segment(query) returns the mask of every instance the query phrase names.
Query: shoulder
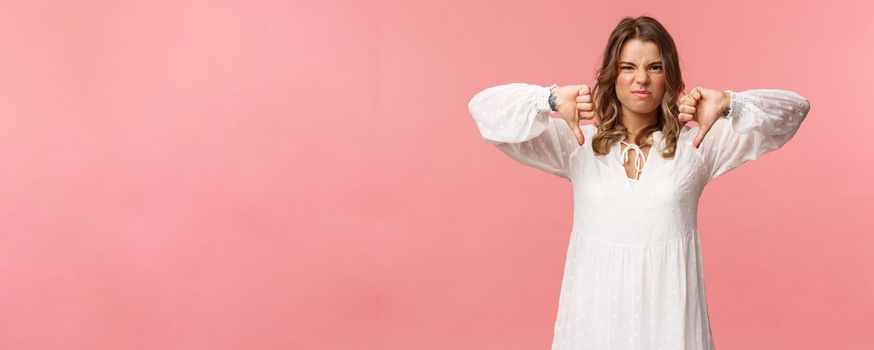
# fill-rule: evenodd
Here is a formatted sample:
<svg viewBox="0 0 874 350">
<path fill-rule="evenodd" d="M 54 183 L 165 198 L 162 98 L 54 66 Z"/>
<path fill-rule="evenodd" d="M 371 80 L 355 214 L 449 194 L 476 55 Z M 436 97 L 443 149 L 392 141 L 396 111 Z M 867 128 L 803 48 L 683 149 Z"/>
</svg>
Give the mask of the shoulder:
<svg viewBox="0 0 874 350">
<path fill-rule="evenodd" d="M 700 128 L 697 124 L 693 126 L 687 125 L 683 126 L 678 137 L 677 144 L 678 147 L 691 148 L 694 140 Z"/>
<path fill-rule="evenodd" d="M 697 134 L 698 127 L 697 125 L 693 127 L 688 125 L 684 125 L 681 130 L 678 139 L 681 142 L 687 139 L 689 139 L 693 138 L 695 134 Z"/>
<path fill-rule="evenodd" d="M 587 138 L 591 137 L 595 136 L 594 135 L 597 131 L 597 127 L 593 124 L 586 124 L 581 127 L 581 129 Z"/>
<path fill-rule="evenodd" d="M 575 139 L 573 132 L 564 119 L 559 117 L 550 117 L 549 121 L 552 127 L 558 130 L 562 134 Z M 596 134 L 597 130 L 596 126 L 592 124 L 581 124 L 580 128 L 584 135 L 587 140 L 592 138 Z"/>
<path fill-rule="evenodd" d="M 698 133 L 700 128 L 697 124 L 694 126 L 684 125 L 681 130 L 679 137 L 680 140 L 688 139 L 689 141 L 693 140 Z M 717 119 L 711 127 L 708 134 L 714 131 L 723 129 L 726 125 L 730 125 L 731 120 L 722 117 Z"/>
<path fill-rule="evenodd" d="M 725 128 L 731 128 L 732 121 L 726 118 L 718 118 L 710 128 L 703 140 L 701 146 L 703 148 L 709 148 L 726 130 Z M 700 125 L 690 126 L 687 125 L 682 128 L 677 142 L 678 146 L 693 148 L 692 144 L 699 133 Z"/>
<path fill-rule="evenodd" d="M 679 139 L 682 140 L 686 139 L 693 140 L 698 133 L 700 126 L 696 124 L 695 126 L 684 125 L 680 132 Z M 731 122 L 725 118 L 718 118 L 711 127 L 711 131 L 721 129 L 725 124 Z"/>
</svg>

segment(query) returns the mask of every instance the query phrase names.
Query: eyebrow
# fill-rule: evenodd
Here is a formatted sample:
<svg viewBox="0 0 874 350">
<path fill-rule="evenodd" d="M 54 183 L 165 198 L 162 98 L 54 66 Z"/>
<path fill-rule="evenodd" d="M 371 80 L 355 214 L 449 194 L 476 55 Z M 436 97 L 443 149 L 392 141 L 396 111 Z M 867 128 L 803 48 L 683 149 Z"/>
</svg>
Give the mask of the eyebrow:
<svg viewBox="0 0 874 350">
<path fill-rule="evenodd" d="M 629 64 L 635 66 L 637 66 L 633 63 L 625 61 L 621 61 L 620 64 Z M 657 64 L 662 64 L 662 61 L 657 61 L 650 63 L 650 65 Z"/>
</svg>

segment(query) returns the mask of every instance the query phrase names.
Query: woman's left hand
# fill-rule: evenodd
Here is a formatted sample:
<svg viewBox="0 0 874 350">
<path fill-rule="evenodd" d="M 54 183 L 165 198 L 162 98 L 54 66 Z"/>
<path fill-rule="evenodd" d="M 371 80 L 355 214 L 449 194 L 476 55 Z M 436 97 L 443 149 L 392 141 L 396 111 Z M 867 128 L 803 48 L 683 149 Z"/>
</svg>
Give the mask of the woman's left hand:
<svg viewBox="0 0 874 350">
<path fill-rule="evenodd" d="M 692 89 L 691 93 L 683 96 L 679 100 L 679 112 L 678 119 L 684 123 L 693 120 L 697 122 L 699 126 L 699 130 L 693 142 L 693 146 L 697 148 L 718 118 L 722 116 L 722 111 L 730 105 L 730 96 L 727 92 L 718 90 L 700 87 L 696 87 Z"/>
</svg>

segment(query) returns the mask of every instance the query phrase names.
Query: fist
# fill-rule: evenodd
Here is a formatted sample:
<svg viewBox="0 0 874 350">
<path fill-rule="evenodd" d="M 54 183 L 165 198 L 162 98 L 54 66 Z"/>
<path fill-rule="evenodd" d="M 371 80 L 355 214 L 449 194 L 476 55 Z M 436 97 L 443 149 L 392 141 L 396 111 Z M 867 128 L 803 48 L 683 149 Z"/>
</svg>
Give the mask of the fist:
<svg viewBox="0 0 874 350">
<path fill-rule="evenodd" d="M 718 90 L 699 87 L 694 87 L 690 94 L 684 94 L 678 101 L 679 110 L 678 119 L 684 123 L 694 120 L 699 126 L 698 133 L 693 141 L 693 146 L 698 148 L 704 137 L 722 114 L 721 111 L 730 105 L 730 95 L 726 92 Z"/>
<path fill-rule="evenodd" d="M 561 114 L 576 137 L 579 145 L 583 144 L 585 140 L 584 135 L 579 125 L 581 119 L 594 119 L 594 109 L 590 86 L 583 84 L 578 85 L 571 85 L 556 87 L 554 93 L 556 96 L 556 106 L 559 114 Z"/>
</svg>

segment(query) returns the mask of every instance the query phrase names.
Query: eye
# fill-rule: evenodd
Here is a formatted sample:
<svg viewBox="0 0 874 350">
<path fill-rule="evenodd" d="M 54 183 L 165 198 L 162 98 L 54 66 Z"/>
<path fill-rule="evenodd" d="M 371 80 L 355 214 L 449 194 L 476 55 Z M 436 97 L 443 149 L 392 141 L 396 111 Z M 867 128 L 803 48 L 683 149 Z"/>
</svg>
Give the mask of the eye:
<svg viewBox="0 0 874 350">
<path fill-rule="evenodd" d="M 657 66 L 653 66 L 650 68 L 654 68 L 660 70 L 662 69 L 662 66 L 661 66 L 655 65 Z"/>
<path fill-rule="evenodd" d="M 621 67 L 621 69 L 633 69 L 633 67 L 629 66 L 625 66 Z"/>
</svg>

